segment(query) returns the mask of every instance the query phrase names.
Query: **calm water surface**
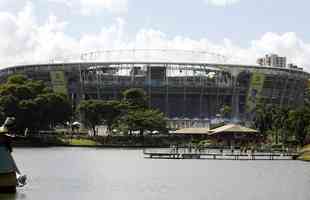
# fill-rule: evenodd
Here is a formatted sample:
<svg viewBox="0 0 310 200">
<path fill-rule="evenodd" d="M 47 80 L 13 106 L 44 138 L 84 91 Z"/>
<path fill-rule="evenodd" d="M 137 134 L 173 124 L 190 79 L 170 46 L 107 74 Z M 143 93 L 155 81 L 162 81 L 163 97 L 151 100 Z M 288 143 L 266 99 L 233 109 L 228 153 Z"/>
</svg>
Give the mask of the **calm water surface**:
<svg viewBox="0 0 310 200">
<path fill-rule="evenodd" d="M 236 161 L 204 160 L 159 160 L 143 159 L 141 150 L 74 148 L 49 148 L 25 149 L 21 148 L 15 150 L 14 155 L 17 162 L 23 173 L 27 174 L 29 179 L 26 187 L 18 190 L 17 195 L 0 195 L 1 200 L 98 200 L 121 200 L 125 199 L 142 200 L 216 200 L 272 200 L 276 199 L 287 200 L 310 200 L 310 163 L 298 161 Z"/>
</svg>

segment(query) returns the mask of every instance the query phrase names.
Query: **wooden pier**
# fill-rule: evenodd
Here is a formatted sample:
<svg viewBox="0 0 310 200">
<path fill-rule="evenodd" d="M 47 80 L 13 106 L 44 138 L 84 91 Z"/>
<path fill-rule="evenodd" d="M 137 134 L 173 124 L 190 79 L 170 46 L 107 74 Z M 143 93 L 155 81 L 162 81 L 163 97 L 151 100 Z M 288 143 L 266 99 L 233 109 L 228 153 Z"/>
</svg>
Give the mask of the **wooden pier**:
<svg viewBox="0 0 310 200">
<path fill-rule="evenodd" d="M 297 157 L 298 153 L 278 152 L 241 152 L 237 150 L 232 151 L 230 150 L 220 150 L 210 149 L 198 151 L 190 151 L 187 149 L 177 149 L 179 150 L 171 149 L 144 149 L 143 152 L 145 158 L 160 159 L 204 159 L 235 160 L 293 160 Z"/>
</svg>

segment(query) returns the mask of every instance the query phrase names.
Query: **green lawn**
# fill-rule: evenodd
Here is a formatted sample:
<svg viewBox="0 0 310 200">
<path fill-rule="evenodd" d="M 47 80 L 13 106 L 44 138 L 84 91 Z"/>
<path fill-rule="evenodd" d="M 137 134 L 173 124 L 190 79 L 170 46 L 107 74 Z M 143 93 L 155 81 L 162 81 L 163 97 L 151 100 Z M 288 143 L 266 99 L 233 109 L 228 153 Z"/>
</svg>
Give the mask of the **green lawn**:
<svg viewBox="0 0 310 200">
<path fill-rule="evenodd" d="M 68 139 L 69 145 L 78 146 L 94 146 L 98 145 L 98 143 L 92 140 L 88 139 L 70 139 L 69 140 Z"/>
<path fill-rule="evenodd" d="M 305 146 L 304 146 L 302 150 L 300 151 L 302 152 L 300 156 L 297 158 L 301 159 L 299 160 L 310 161 L 310 144 L 309 144 Z"/>
<path fill-rule="evenodd" d="M 307 145 L 302 148 L 304 149 L 308 149 L 306 150 L 310 151 L 310 144 Z"/>
<path fill-rule="evenodd" d="M 310 161 L 310 152 L 306 153 L 304 153 L 297 158 L 304 161 Z"/>
</svg>

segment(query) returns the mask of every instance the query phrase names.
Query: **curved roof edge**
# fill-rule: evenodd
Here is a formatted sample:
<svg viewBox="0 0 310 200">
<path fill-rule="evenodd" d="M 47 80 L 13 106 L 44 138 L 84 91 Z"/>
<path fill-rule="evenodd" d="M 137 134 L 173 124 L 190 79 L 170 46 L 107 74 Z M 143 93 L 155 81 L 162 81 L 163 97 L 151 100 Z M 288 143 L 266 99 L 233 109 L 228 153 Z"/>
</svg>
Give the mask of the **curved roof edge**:
<svg viewBox="0 0 310 200">
<path fill-rule="evenodd" d="M 246 68 L 262 69 L 269 70 L 267 69 L 282 71 L 295 72 L 307 74 L 310 77 L 310 73 L 305 71 L 301 69 L 285 68 L 271 67 L 267 66 L 240 64 L 232 64 L 212 63 L 190 62 L 160 62 L 153 61 L 155 62 L 145 61 L 131 61 L 125 62 L 127 61 L 116 62 L 118 61 L 112 62 L 107 62 L 101 61 L 103 62 L 75 62 L 43 63 L 39 63 L 15 65 L 0 68 L 0 71 L 2 71 L 21 68 L 25 67 L 44 66 L 52 66 L 79 65 L 83 65 L 81 64 L 90 65 L 122 65 L 129 64 L 127 65 L 140 64 L 146 64 L 146 65 L 150 64 L 157 65 L 155 64 L 166 65 L 193 65 L 191 66 L 199 65 L 217 68 L 237 67 Z"/>
</svg>

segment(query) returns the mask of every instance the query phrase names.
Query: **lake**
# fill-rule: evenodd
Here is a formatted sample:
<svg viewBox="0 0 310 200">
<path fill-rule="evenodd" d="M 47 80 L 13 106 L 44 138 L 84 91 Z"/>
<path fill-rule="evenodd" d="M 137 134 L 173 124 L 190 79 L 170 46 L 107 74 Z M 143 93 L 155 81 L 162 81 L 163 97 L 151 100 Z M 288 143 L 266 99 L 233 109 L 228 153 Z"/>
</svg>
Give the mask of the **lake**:
<svg viewBox="0 0 310 200">
<path fill-rule="evenodd" d="M 104 200 L 121 200 L 125 199 L 140 200 L 228 200 L 272 200 L 276 199 L 287 200 L 310 200 L 310 163 L 299 161 L 249 161 L 217 160 L 186 160 L 144 159 L 141 150 L 86 148 L 19 148 L 14 150 L 14 156 L 18 165 L 23 173 L 28 175 L 28 186 L 18 189 L 17 195 L 0 195 L 0 200 Z"/>
</svg>

